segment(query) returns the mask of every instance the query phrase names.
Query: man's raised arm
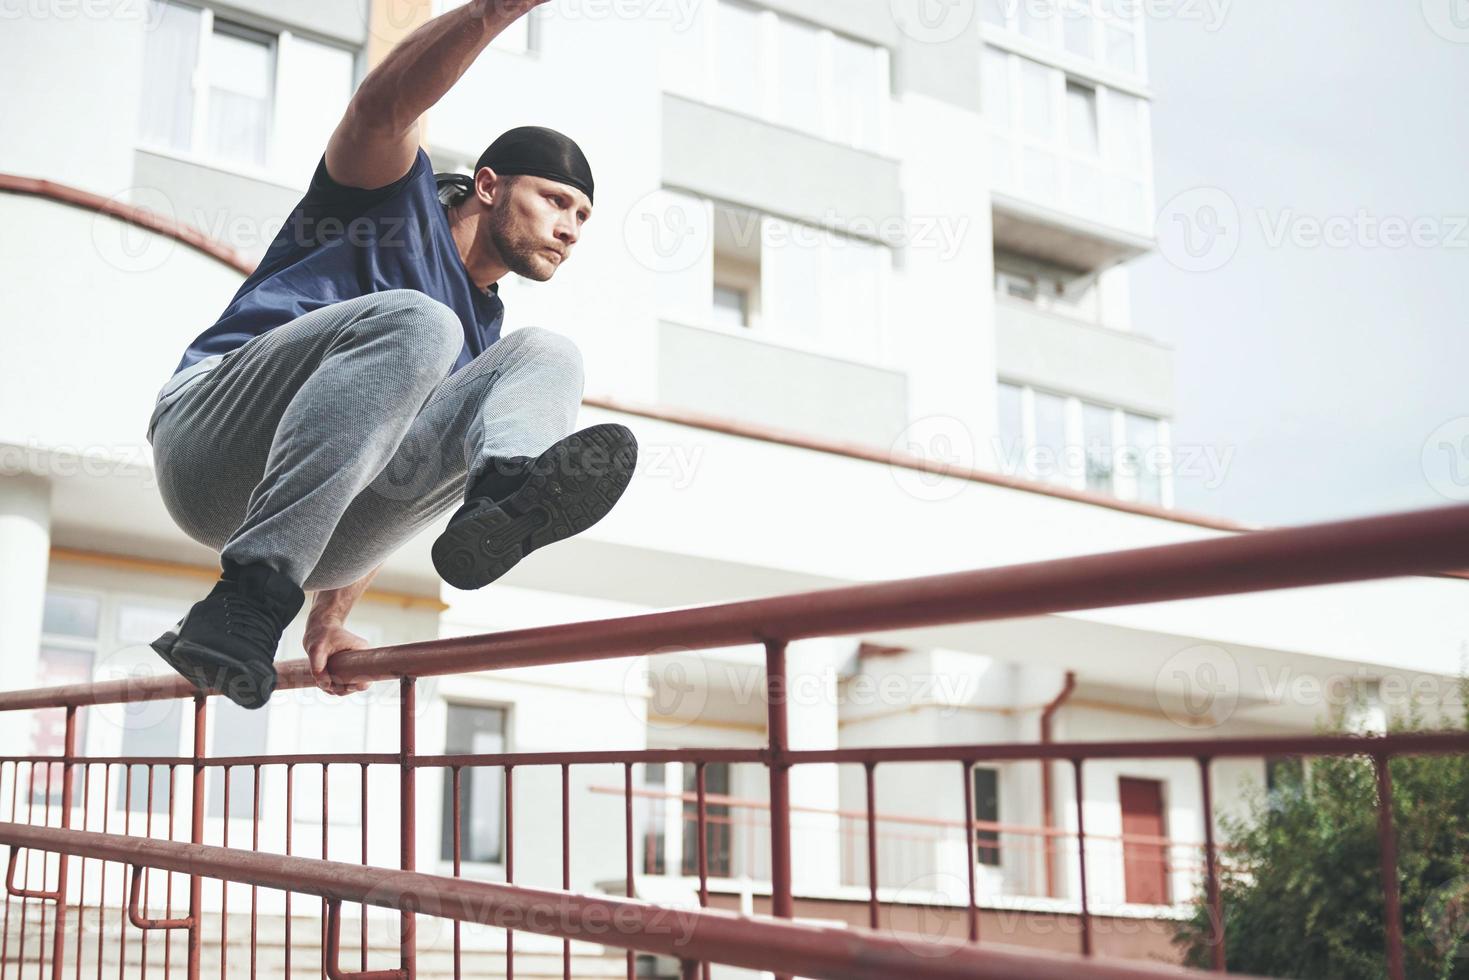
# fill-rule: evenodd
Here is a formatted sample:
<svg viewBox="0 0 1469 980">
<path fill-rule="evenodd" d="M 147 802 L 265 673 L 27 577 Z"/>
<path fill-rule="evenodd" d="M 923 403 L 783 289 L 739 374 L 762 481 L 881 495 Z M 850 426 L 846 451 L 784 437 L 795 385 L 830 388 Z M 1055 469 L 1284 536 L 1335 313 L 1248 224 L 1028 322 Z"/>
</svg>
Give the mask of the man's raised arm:
<svg viewBox="0 0 1469 980">
<path fill-rule="evenodd" d="M 419 118 L 445 95 L 496 37 L 521 16 L 548 0 L 473 0 L 424 24 L 393 48 L 360 84 L 326 149 L 327 172 L 339 185 L 376 189 L 395 182 L 410 170 L 419 144 Z"/>
</svg>

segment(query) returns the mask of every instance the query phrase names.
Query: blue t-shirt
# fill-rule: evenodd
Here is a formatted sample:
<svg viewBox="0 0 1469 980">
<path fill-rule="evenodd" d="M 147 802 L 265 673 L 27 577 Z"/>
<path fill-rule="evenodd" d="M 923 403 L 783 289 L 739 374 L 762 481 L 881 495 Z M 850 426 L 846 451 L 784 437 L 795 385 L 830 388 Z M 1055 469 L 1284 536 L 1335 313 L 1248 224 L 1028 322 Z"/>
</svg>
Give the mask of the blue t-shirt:
<svg viewBox="0 0 1469 980">
<path fill-rule="evenodd" d="M 342 186 L 328 175 L 324 154 L 305 194 L 285 222 L 255 271 L 248 277 L 217 322 L 192 341 L 173 375 L 207 358 L 215 360 L 261 334 L 326 305 L 389 289 L 415 289 L 443 303 L 459 315 L 466 342 L 452 370 L 458 370 L 499 339 L 504 313 L 496 284 L 482 291 L 470 278 L 453 238 L 428 155 L 420 148 L 410 171 L 392 185 L 370 190 Z"/>
</svg>

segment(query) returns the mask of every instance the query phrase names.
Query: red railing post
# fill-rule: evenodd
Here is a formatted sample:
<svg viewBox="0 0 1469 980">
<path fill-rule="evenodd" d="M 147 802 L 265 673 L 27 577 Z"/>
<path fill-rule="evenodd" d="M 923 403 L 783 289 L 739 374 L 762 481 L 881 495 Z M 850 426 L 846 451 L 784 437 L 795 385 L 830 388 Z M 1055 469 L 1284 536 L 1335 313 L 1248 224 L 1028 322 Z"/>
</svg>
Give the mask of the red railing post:
<svg viewBox="0 0 1469 980">
<path fill-rule="evenodd" d="M 1405 973 L 1399 887 L 1397 876 L 1396 844 L 1392 811 L 1392 789 L 1390 769 L 1390 756 L 1376 754 L 1373 758 L 1378 790 L 1378 831 L 1384 906 L 1388 974 L 1391 980 L 1403 980 Z"/>
<path fill-rule="evenodd" d="M 71 758 L 77 754 L 77 706 L 67 706 L 65 716 L 64 753 L 61 811 L 61 828 L 69 828 L 73 793 L 73 765 Z M 59 855 L 55 931 L 53 949 L 52 980 L 61 980 L 64 960 L 64 936 L 66 917 L 66 895 L 68 871 L 68 855 L 62 851 Z M 85 812 L 82 825 L 85 829 Z"/>
<path fill-rule="evenodd" d="M 770 819 L 772 894 L 772 914 L 777 917 L 790 919 L 793 915 L 790 840 L 789 766 L 785 759 L 789 749 L 787 707 L 786 643 L 780 640 L 768 640 L 766 644 L 766 684 L 771 815 Z"/>
<path fill-rule="evenodd" d="M 1206 756 L 1199 758 L 1201 780 L 1206 862 L 1206 894 L 1211 926 L 1211 963 L 1213 970 L 1223 973 L 1226 969 L 1225 924 L 1222 909 L 1222 898 L 1218 875 L 1217 852 L 1214 834 L 1214 815 L 1211 779 L 1211 759 Z"/>
<path fill-rule="evenodd" d="M 191 812 L 191 843 L 204 844 L 204 779 L 205 733 L 207 722 L 207 699 L 201 695 L 194 698 L 193 765 Z M 190 874 L 188 918 L 191 922 L 187 937 L 187 980 L 198 980 L 200 973 L 202 942 L 202 877 Z M 226 826 L 229 818 L 227 809 L 224 815 Z"/>
<path fill-rule="evenodd" d="M 416 769 L 416 717 L 415 678 L 403 676 L 400 681 L 400 868 L 405 871 L 414 871 L 416 867 Z M 400 968 L 404 976 L 410 980 L 416 976 L 416 918 L 413 910 L 405 905 L 400 914 Z"/>
<path fill-rule="evenodd" d="M 1078 870 L 1080 905 L 1081 947 L 1082 955 L 1090 957 L 1093 952 L 1087 877 L 1086 845 L 1084 815 L 1083 758 L 1073 758 L 1075 805 L 1077 821 L 1077 835 L 1079 866 Z"/>
<path fill-rule="evenodd" d="M 979 930 L 976 877 L 975 823 L 973 789 L 973 764 L 966 760 L 962 763 L 963 781 L 963 799 L 965 846 L 967 878 L 967 901 L 966 906 L 967 934 L 969 942 L 979 942 Z"/>
</svg>

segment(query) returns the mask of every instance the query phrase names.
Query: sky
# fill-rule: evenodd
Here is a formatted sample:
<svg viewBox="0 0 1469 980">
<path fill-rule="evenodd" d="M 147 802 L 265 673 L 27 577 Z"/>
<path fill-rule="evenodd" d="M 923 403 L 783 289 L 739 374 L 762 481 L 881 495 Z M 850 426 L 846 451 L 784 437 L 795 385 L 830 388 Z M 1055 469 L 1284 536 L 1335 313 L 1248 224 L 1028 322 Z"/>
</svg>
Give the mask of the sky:
<svg viewBox="0 0 1469 980">
<path fill-rule="evenodd" d="M 1179 509 L 1276 526 L 1469 502 L 1469 18 L 1469 0 L 1158 0 L 1147 19 L 1159 249 L 1131 266 L 1134 325 L 1176 348 L 1175 448 L 1221 462 L 1174 477 Z"/>
</svg>

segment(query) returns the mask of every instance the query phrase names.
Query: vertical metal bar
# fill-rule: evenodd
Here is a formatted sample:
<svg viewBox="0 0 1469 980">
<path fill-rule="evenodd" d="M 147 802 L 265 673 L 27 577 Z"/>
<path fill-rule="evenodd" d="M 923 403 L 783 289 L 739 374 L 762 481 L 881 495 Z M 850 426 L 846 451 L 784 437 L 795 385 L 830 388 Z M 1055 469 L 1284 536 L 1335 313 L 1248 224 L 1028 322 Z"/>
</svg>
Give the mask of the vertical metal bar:
<svg viewBox="0 0 1469 980">
<path fill-rule="evenodd" d="M 37 978 L 43 977 L 45 973 L 46 946 L 44 940 L 46 927 L 47 907 L 47 900 L 41 898 L 38 902 L 38 910 L 40 914 L 40 926 L 37 938 L 38 948 L 38 963 Z M 50 822 L 53 765 L 49 761 L 44 763 L 45 769 L 43 821 L 41 826 L 49 826 Z M 50 856 L 49 852 L 42 852 L 42 868 L 40 888 L 46 890 L 47 886 Z"/>
<path fill-rule="evenodd" d="M 294 784 L 293 779 L 294 763 L 286 763 L 285 846 L 285 852 L 288 857 L 292 854 L 292 841 Z M 284 896 L 284 975 L 287 980 L 291 978 L 291 957 L 292 935 L 291 903 L 292 893 L 288 888 Z"/>
<path fill-rule="evenodd" d="M 506 842 L 506 884 L 514 884 L 514 813 L 513 766 L 507 764 L 504 771 L 505 777 L 505 810 Z M 506 980 L 514 980 L 514 931 L 507 926 L 506 933 Z"/>
<path fill-rule="evenodd" d="M 8 963 L 9 937 L 10 899 L 7 893 L 3 919 L 3 930 L 0 930 L 0 975 L 3 975 L 3 969 Z M 19 793 L 19 760 L 12 764 L 12 807 L 10 817 L 10 822 L 15 822 Z M 5 762 L 0 762 L 0 776 L 3 776 Z"/>
<path fill-rule="evenodd" d="M 127 870 L 122 868 L 123 880 L 119 908 L 118 978 L 122 980 L 124 968 L 126 962 L 125 949 L 126 936 L 129 923 L 126 911 L 128 899 Z M 124 763 L 125 780 L 124 827 L 123 832 L 125 836 L 130 834 L 132 787 L 134 766 Z M 141 942 L 146 942 L 146 932 L 139 937 Z"/>
<path fill-rule="evenodd" d="M 360 791 L 361 863 L 365 868 L 368 864 L 368 821 L 369 817 L 368 794 L 368 763 L 360 763 L 361 786 Z M 367 948 L 368 944 L 367 933 L 367 906 L 365 902 L 360 904 L 360 960 L 359 971 L 366 972 L 367 967 Z"/>
<path fill-rule="evenodd" d="M 1222 909 L 1222 899 L 1219 881 L 1216 844 L 1214 833 L 1214 814 L 1212 792 L 1211 759 L 1206 756 L 1199 758 L 1203 808 L 1206 868 L 1206 895 L 1211 925 L 1211 968 L 1218 973 L 1226 972 L 1225 926 Z"/>
<path fill-rule="evenodd" d="M 625 832 L 625 896 L 631 898 L 634 894 L 634 830 L 633 785 L 633 764 L 629 762 L 624 764 L 624 810 Z M 635 959 L 633 950 L 629 948 L 626 952 L 626 980 L 635 980 Z"/>
<path fill-rule="evenodd" d="M 452 813 L 453 877 L 458 878 L 461 874 L 461 768 L 457 765 L 452 767 Z M 453 921 L 454 971 L 455 980 L 461 980 L 461 935 L 459 919 Z"/>
<path fill-rule="evenodd" d="M 170 764 L 167 769 L 168 775 L 168 802 L 167 839 L 171 841 L 175 838 L 176 792 L 176 765 Z M 173 934 L 171 930 L 165 930 L 161 936 L 164 946 L 165 980 L 171 975 L 171 953 Z M 175 874 L 168 871 L 165 876 L 165 918 L 172 918 L 171 906 L 173 885 Z"/>
<path fill-rule="evenodd" d="M 1378 794 L 1378 827 L 1386 936 L 1386 948 L 1389 977 L 1393 980 L 1403 980 L 1405 972 L 1395 833 L 1392 810 L 1392 787 L 1389 756 L 1377 755 L 1372 758 L 1375 766 Z"/>
<path fill-rule="evenodd" d="M 413 677 L 402 677 L 400 684 L 400 869 L 412 872 L 416 867 L 416 683 Z M 416 978 L 416 918 L 412 909 L 406 908 L 400 913 L 400 966 L 409 980 Z"/>
<path fill-rule="evenodd" d="M 329 816 L 329 762 L 323 760 L 321 775 L 322 800 L 321 821 L 321 860 L 329 860 L 329 842 L 328 838 Z M 323 896 L 321 904 L 321 932 L 322 970 L 324 976 L 327 972 L 328 916 L 327 900 Z M 334 957 L 330 962 L 334 964 L 338 961 Z"/>
<path fill-rule="evenodd" d="M 561 767 L 562 854 L 562 886 L 564 890 L 570 891 L 570 843 L 569 764 L 563 763 Z M 563 938 L 563 980 L 570 980 L 571 976 L 570 938 Z"/>
<path fill-rule="evenodd" d="M 221 881 L 220 978 L 228 977 L 228 902 L 230 882 L 226 879 Z M 232 813 L 231 806 L 231 767 L 227 765 L 223 767 L 223 797 L 222 846 L 228 848 L 229 844 Z"/>
<path fill-rule="evenodd" d="M 204 805 L 206 744 L 205 735 L 208 718 L 207 698 L 201 695 L 195 697 L 190 842 L 199 846 L 204 843 Z M 189 915 L 191 922 L 187 934 L 187 980 L 199 980 L 201 962 L 203 905 L 202 898 L 202 876 L 191 874 L 189 880 Z M 224 818 L 227 825 L 229 815 L 226 811 Z M 170 933 L 165 933 L 166 941 Z"/>
<path fill-rule="evenodd" d="M 71 758 L 76 755 L 77 725 L 77 707 L 69 704 L 66 708 L 63 756 L 67 759 L 63 764 L 61 812 L 61 828 L 70 828 L 74 773 Z M 58 864 L 58 879 L 55 928 L 52 970 L 53 980 L 61 980 L 64 963 L 64 932 L 67 912 L 66 893 L 68 873 L 68 854 L 60 852 Z M 85 873 L 85 861 L 83 861 L 83 877 Z M 83 826 L 85 830 L 85 805 Z M 79 942 L 81 930 L 80 926 L 78 930 Z M 84 893 L 79 902 L 84 901 Z"/>
<path fill-rule="evenodd" d="M 699 883 L 699 899 L 701 908 L 708 908 L 708 881 L 706 771 L 706 763 L 700 759 L 696 764 L 696 802 L 697 852 Z M 705 960 L 702 964 L 702 980 L 710 980 L 711 964 Z"/>
<path fill-rule="evenodd" d="M 1071 759 L 1073 765 L 1079 865 L 1080 917 L 1081 927 L 1081 951 L 1084 956 L 1091 956 L 1093 952 L 1090 911 L 1087 884 L 1086 846 L 1084 816 L 1083 759 Z"/>
<path fill-rule="evenodd" d="M 101 870 L 101 887 L 99 895 L 97 914 L 97 980 L 102 980 L 103 965 L 104 914 L 108 862 L 103 860 Z M 103 833 L 109 833 L 111 812 L 110 799 L 110 784 L 112 764 L 108 763 L 104 768 L 104 783 L 102 795 L 103 821 Z M 123 928 L 120 922 L 120 933 Z"/>
<path fill-rule="evenodd" d="M 969 942 L 979 942 L 979 931 L 976 875 L 975 824 L 973 790 L 973 763 L 966 761 L 961 764 L 963 779 L 963 794 L 965 849 L 967 860 L 967 899 L 966 914 Z"/>
<path fill-rule="evenodd" d="M 251 884 L 251 930 L 250 953 L 250 980 L 256 980 L 258 965 L 258 886 Z M 259 852 L 261 770 L 260 763 L 253 764 L 252 851 Z"/>
<path fill-rule="evenodd" d="M 81 870 L 78 895 L 77 932 L 75 972 L 75 980 L 80 980 L 83 955 L 84 917 L 86 894 L 86 882 L 87 862 L 84 857 L 81 862 Z M 88 828 L 90 810 L 90 791 L 92 783 L 90 764 L 84 764 L 82 768 L 83 792 L 83 804 L 81 829 L 85 832 Z"/>
<path fill-rule="evenodd" d="M 770 640 L 766 642 L 766 684 L 771 820 L 772 910 L 775 917 L 791 918 L 793 914 L 790 832 L 789 765 L 785 760 L 789 746 L 788 735 L 786 655 L 786 641 Z"/>
<path fill-rule="evenodd" d="M 864 762 L 865 782 L 868 875 L 869 881 L 869 927 L 875 930 L 879 927 L 878 876 L 874 778 L 876 762 Z"/>
</svg>

